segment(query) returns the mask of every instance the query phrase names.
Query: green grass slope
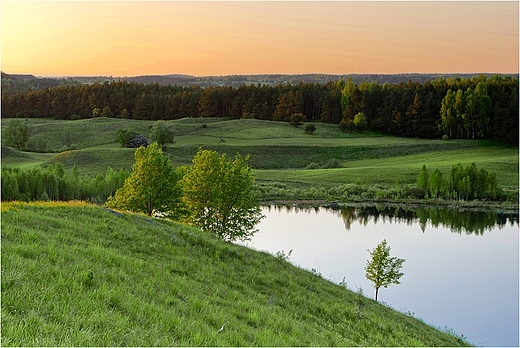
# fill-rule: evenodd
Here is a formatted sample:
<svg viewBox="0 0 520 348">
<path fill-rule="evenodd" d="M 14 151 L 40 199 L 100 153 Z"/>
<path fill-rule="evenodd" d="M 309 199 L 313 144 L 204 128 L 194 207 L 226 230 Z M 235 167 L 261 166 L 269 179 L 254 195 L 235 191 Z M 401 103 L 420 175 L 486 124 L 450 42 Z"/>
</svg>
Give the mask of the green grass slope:
<svg viewBox="0 0 520 348">
<path fill-rule="evenodd" d="M 83 203 L 6 203 L 2 204 L 2 257 L 1 270 L 2 346 L 313 346 L 456 346 L 467 344 L 456 337 L 433 328 L 414 318 L 397 312 L 271 255 L 219 240 L 196 229 L 180 224 L 132 214 L 123 214 Z"/>
</svg>

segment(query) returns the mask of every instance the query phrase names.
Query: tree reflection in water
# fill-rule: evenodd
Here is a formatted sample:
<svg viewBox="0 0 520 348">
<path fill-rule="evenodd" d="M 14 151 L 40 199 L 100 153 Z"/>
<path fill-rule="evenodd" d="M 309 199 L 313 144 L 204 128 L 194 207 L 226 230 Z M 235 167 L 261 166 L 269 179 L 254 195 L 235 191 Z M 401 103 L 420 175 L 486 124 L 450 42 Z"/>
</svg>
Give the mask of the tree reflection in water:
<svg viewBox="0 0 520 348">
<path fill-rule="evenodd" d="M 442 226 L 448 228 L 454 233 L 464 233 L 468 234 L 482 235 L 496 226 L 500 229 L 509 223 L 512 226 L 519 224 L 519 216 L 518 212 L 511 213 L 491 211 L 480 211 L 432 208 L 411 210 L 399 207 L 377 206 L 353 207 L 342 207 L 339 210 L 320 207 L 308 208 L 303 208 L 296 206 L 276 206 L 275 209 L 288 211 L 305 212 L 309 213 L 323 209 L 332 211 L 343 219 L 346 230 L 351 230 L 351 226 L 355 221 L 365 227 L 371 219 L 376 223 L 380 220 L 391 223 L 394 221 L 399 222 L 404 222 L 409 225 L 418 220 L 422 231 L 425 232 L 428 222 L 434 227 Z"/>
</svg>

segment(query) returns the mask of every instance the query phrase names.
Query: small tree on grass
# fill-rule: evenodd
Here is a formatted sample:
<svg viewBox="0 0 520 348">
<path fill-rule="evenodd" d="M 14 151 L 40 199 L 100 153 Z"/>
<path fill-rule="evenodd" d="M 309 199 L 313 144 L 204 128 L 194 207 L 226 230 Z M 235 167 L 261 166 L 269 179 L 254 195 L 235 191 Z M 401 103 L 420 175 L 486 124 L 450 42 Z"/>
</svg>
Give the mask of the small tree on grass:
<svg viewBox="0 0 520 348">
<path fill-rule="evenodd" d="M 124 181 L 124 186 L 116 191 L 115 196 L 110 196 L 105 206 L 110 208 L 121 209 L 136 212 L 145 213 L 150 216 L 153 212 L 159 212 L 172 215 L 176 213 L 180 202 L 181 192 L 178 183 L 179 178 L 168 157 L 164 156 L 161 149 L 155 143 L 147 147 L 140 147 L 135 152 L 135 161 L 132 167 L 132 172 L 128 178 Z"/>
<path fill-rule="evenodd" d="M 248 240 L 257 231 L 255 227 L 262 218 L 258 202 L 254 193 L 254 179 L 251 174 L 251 170 L 247 163 L 248 157 L 244 158 L 237 154 L 233 160 L 228 160 L 225 154 L 219 156 L 217 152 L 201 149 L 196 154 L 191 167 L 186 168 L 181 184 L 183 191 L 183 200 L 187 213 L 185 221 L 198 227 L 205 231 L 214 233 L 226 240 Z"/>
<path fill-rule="evenodd" d="M 3 142 L 8 146 L 14 147 L 19 150 L 22 150 L 29 139 L 30 133 L 29 126 L 27 120 L 23 121 L 20 119 L 11 119 L 2 133 Z"/>
<path fill-rule="evenodd" d="M 400 284 L 399 279 L 405 274 L 400 272 L 405 259 L 401 259 L 394 257 L 390 257 L 390 248 L 387 244 L 386 239 L 377 245 L 372 251 L 368 250 L 371 256 L 371 260 L 368 260 L 365 268 L 366 274 L 366 278 L 373 283 L 375 290 L 375 300 L 377 301 L 379 287 L 387 287 L 391 284 Z"/>
<path fill-rule="evenodd" d="M 150 136 L 150 140 L 159 143 L 161 146 L 167 143 L 174 143 L 174 132 L 164 121 L 160 120 L 155 122 L 152 127 Z"/>
</svg>

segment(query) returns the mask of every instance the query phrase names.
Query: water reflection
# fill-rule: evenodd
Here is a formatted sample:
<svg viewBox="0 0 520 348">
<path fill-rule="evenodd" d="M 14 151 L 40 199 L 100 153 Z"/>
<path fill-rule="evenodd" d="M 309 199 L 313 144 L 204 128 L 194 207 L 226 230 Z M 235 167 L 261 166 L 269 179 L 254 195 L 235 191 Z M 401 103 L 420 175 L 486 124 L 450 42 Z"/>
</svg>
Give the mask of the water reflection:
<svg viewBox="0 0 520 348">
<path fill-rule="evenodd" d="M 279 206 L 269 206 L 268 210 L 275 209 L 280 211 L 308 213 L 317 212 L 322 209 L 332 212 L 343 220 L 346 230 L 350 230 L 353 223 L 356 222 L 364 226 L 370 221 L 376 223 L 379 221 L 392 223 L 394 222 L 405 223 L 408 225 L 418 221 L 422 231 L 424 233 L 429 222 L 432 226 L 436 228 L 440 226 L 450 229 L 452 233 L 483 235 L 485 231 L 490 231 L 495 228 L 501 229 L 508 224 L 512 226 L 519 224 L 519 212 L 476 211 L 452 209 L 425 208 L 414 210 L 398 207 L 379 206 L 349 207 L 341 207 L 341 209 L 333 209 L 316 206 L 317 207 Z"/>
</svg>

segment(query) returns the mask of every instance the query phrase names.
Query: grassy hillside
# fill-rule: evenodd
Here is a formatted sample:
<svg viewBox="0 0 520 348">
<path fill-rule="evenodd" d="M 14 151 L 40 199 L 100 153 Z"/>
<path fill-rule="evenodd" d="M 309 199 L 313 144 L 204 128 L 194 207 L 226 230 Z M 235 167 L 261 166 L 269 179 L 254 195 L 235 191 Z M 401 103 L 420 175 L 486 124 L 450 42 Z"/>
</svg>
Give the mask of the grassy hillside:
<svg viewBox="0 0 520 348">
<path fill-rule="evenodd" d="M 265 121 L 248 119 L 237 120 L 217 118 L 186 118 L 168 122 L 176 131 L 176 143 L 168 146 L 167 153 L 175 165 L 188 165 L 199 147 L 225 152 L 232 156 L 238 152 L 244 155 L 250 154 L 250 163 L 259 182 L 279 182 L 291 184 L 329 186 L 354 183 L 370 185 L 414 184 L 423 163 L 432 169 L 438 168 L 447 174 L 453 165 L 460 163 L 464 165 L 474 162 L 480 167 L 496 172 L 500 184 L 504 187 L 518 188 L 518 149 L 505 147 L 486 141 L 458 140 L 446 141 L 389 137 L 368 133 L 342 133 L 336 125 L 316 123 L 317 129 L 314 135 L 305 134 L 302 127 L 296 128 L 282 122 Z M 23 153 L 25 158 L 12 154 L 2 155 L 2 166 L 17 166 L 45 165 L 57 161 L 64 163 L 65 167 L 70 168 L 76 163 L 84 174 L 94 174 L 105 171 L 108 165 L 117 170 L 121 168 L 130 169 L 133 159 L 133 150 L 121 148 L 114 140 L 116 129 L 129 128 L 145 136 L 149 136 L 152 121 L 144 121 L 97 118 L 83 120 L 67 121 L 30 119 L 33 141 L 45 144 L 49 151 L 63 150 L 68 142 L 74 150 L 60 153 Z M 2 119 L 2 128 L 9 121 Z M 323 169 L 306 169 L 311 167 Z"/>
<path fill-rule="evenodd" d="M 397 312 L 290 264 L 277 257 L 219 240 L 196 229 L 176 223 L 132 214 L 123 214 L 83 203 L 36 203 L 2 203 L 2 261 L 1 266 L 2 346 L 323 346 L 455 346 L 467 344 L 459 338 L 437 330 L 409 316 Z"/>
</svg>

